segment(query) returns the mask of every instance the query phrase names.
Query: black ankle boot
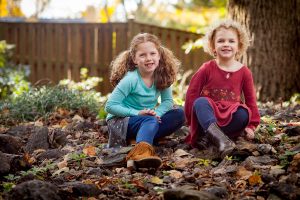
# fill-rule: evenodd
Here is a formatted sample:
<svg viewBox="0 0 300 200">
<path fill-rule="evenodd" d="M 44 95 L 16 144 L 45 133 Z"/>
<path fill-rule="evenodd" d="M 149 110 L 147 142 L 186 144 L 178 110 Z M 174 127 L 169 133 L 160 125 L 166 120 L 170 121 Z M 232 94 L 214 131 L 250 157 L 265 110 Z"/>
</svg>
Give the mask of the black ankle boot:
<svg viewBox="0 0 300 200">
<path fill-rule="evenodd" d="M 220 154 L 220 156 L 222 159 L 227 155 L 231 153 L 235 147 L 235 146 L 234 142 L 229 139 L 218 126 L 216 123 L 212 123 L 208 128 L 206 132 L 206 133 L 212 144 L 213 144 L 217 147 Z"/>
<path fill-rule="evenodd" d="M 208 137 L 206 133 L 201 133 L 203 134 L 199 134 L 197 138 L 196 144 L 198 149 L 201 150 L 209 149 L 207 148 L 210 146 L 210 142 Z"/>
</svg>

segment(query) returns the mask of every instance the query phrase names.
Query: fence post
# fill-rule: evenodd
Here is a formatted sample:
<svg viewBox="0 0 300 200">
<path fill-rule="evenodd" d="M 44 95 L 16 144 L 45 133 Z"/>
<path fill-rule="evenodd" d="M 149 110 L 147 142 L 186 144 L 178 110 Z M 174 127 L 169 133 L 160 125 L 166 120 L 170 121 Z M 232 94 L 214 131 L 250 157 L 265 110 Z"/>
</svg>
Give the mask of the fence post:
<svg viewBox="0 0 300 200">
<path fill-rule="evenodd" d="M 129 18 L 127 23 L 128 25 L 128 41 L 132 41 L 131 40 L 134 36 L 135 32 L 134 34 L 134 18 Z"/>
</svg>

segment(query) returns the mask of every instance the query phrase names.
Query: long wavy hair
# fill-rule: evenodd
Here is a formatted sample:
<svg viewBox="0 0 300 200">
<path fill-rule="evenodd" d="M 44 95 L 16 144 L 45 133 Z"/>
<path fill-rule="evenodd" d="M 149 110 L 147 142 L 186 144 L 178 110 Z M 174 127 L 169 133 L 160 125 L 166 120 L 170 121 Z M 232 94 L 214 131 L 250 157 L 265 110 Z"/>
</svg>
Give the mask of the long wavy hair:
<svg viewBox="0 0 300 200">
<path fill-rule="evenodd" d="M 160 55 L 159 66 L 155 69 L 154 74 L 154 83 L 157 89 L 162 90 L 169 87 L 173 84 L 176 79 L 176 75 L 180 66 L 180 62 L 179 61 L 170 50 L 163 46 L 160 41 L 155 35 L 147 33 L 140 33 L 135 36 L 132 40 L 129 49 L 121 53 L 112 61 L 110 66 L 111 68 L 110 82 L 114 88 L 124 76 L 127 71 L 132 71 L 136 69 L 136 65 L 134 64 L 133 59 L 136 54 L 138 45 L 147 42 L 152 42 L 157 49 Z"/>
</svg>

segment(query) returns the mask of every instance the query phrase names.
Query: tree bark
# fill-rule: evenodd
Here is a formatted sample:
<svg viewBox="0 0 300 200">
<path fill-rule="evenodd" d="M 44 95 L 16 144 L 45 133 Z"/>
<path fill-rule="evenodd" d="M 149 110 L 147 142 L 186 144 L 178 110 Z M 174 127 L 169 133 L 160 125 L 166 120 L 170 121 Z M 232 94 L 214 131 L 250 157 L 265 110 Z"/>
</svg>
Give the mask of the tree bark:
<svg viewBox="0 0 300 200">
<path fill-rule="evenodd" d="M 300 91 L 300 40 L 300 0 L 289 0 L 285 1 L 279 0 L 228 0 L 228 9 L 230 17 L 244 25 L 248 29 L 251 41 L 251 45 L 246 54 L 242 57 L 242 62 L 248 65 L 252 71 L 258 95 L 259 100 L 263 101 L 272 100 L 287 100 L 295 93 Z"/>
</svg>

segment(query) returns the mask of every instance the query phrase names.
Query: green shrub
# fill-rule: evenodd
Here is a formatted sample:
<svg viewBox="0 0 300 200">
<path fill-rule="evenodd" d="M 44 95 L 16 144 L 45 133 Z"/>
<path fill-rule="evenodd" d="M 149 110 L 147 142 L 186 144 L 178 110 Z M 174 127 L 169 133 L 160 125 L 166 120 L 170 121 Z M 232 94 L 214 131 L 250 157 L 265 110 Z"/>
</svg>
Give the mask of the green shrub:
<svg viewBox="0 0 300 200">
<path fill-rule="evenodd" d="M 6 101 L 5 103 L 0 104 L 0 115 L 0 120 L 7 119 L 15 120 L 20 121 L 34 121 L 41 117 L 46 118 L 55 111 L 59 108 L 63 108 L 68 110 L 77 111 L 84 109 L 88 111 L 91 115 L 95 116 L 97 115 L 101 105 L 99 93 L 91 91 L 83 91 L 71 90 L 61 86 L 50 87 L 44 86 L 37 88 L 33 88 L 26 93 L 24 93 L 19 96 L 15 98 L 10 102 Z"/>
<path fill-rule="evenodd" d="M 14 45 L 10 45 L 8 44 L 4 41 L 0 41 L 0 100 L 3 99 L 11 97 L 15 97 L 23 93 L 24 92 L 29 90 L 30 84 L 27 80 L 28 77 L 30 72 L 29 70 L 29 66 L 20 65 L 16 65 L 11 62 L 10 59 L 12 55 L 12 50 L 14 47 Z"/>
</svg>

